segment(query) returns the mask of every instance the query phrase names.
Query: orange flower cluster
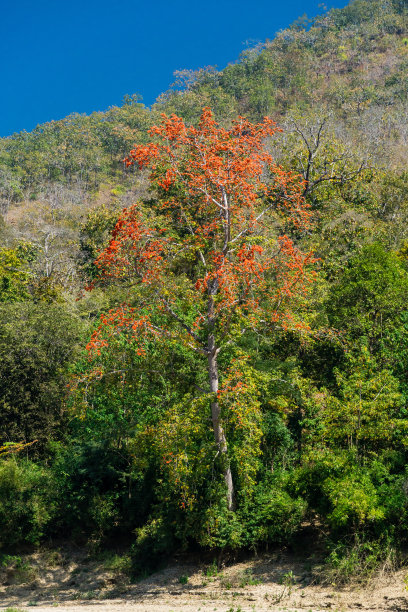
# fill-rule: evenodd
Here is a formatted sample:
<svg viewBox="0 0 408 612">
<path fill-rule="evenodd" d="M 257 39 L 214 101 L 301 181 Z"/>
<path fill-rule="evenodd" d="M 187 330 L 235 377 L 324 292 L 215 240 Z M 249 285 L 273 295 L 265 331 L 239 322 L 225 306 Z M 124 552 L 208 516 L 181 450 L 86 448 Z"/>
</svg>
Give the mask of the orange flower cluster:
<svg viewBox="0 0 408 612">
<path fill-rule="evenodd" d="M 146 315 L 138 318 L 135 309 L 125 305 L 123 305 L 115 309 L 111 309 L 107 314 L 102 314 L 100 318 L 101 322 L 97 329 L 93 333 L 89 342 L 86 347 L 91 358 L 101 355 L 103 349 L 109 347 L 111 340 L 118 336 L 126 334 L 128 341 L 135 345 L 137 354 L 143 356 L 145 353 L 144 343 L 146 339 L 157 336 L 157 332 L 154 329 L 149 319 Z"/>
<path fill-rule="evenodd" d="M 166 242 L 161 233 L 146 225 L 136 205 L 124 210 L 112 233 L 112 237 L 107 248 L 101 253 L 95 263 L 100 269 L 102 274 L 106 277 L 113 277 L 121 279 L 125 279 L 135 275 L 144 282 L 148 282 L 153 277 L 158 275 L 163 253 L 166 247 Z"/>
</svg>

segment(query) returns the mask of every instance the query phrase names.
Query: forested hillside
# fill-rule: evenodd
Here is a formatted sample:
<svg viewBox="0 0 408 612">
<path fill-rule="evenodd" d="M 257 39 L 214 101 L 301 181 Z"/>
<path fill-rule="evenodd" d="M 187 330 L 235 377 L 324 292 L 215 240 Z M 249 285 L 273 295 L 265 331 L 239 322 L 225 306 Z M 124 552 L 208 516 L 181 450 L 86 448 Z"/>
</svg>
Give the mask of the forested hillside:
<svg viewBox="0 0 408 612">
<path fill-rule="evenodd" d="M 5 556 L 17 547 L 65 537 L 100 548 L 121 537 L 129 545 L 133 574 L 151 570 L 176 550 L 258 550 L 270 545 L 290 545 L 305 528 L 319 528 L 333 566 L 357 567 L 365 555 L 374 565 L 387 555 L 401 555 L 408 540 L 408 131 L 408 5 L 406 0 L 354 0 L 345 8 L 332 10 L 310 21 L 305 16 L 220 71 L 212 67 L 177 72 L 175 85 L 149 109 L 133 94 L 121 106 L 88 115 L 73 115 L 0 140 L 1 247 L 0 252 L 0 545 Z"/>
</svg>

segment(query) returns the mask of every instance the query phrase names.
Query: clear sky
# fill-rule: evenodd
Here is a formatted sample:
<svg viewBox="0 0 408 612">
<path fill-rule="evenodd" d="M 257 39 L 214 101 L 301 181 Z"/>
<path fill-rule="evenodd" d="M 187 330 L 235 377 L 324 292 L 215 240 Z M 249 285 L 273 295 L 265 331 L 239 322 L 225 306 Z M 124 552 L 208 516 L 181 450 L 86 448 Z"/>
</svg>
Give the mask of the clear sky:
<svg viewBox="0 0 408 612">
<path fill-rule="evenodd" d="M 269 38 L 304 13 L 313 16 L 321 12 L 321 0 L 209 0 L 203 2 L 191 0 L 152 0 L 121 2 L 111 0 L 0 0 L 0 61 L 2 88 L 0 99 L 0 137 L 17 131 L 33 129 L 37 124 L 63 117 L 73 112 L 88 113 L 120 104 L 125 94 L 140 93 L 148 106 L 172 83 L 174 70 L 215 65 L 220 69 L 237 59 L 241 51 L 247 47 Z M 346 6 L 348 0 L 325 0 L 328 8 Z"/>
</svg>

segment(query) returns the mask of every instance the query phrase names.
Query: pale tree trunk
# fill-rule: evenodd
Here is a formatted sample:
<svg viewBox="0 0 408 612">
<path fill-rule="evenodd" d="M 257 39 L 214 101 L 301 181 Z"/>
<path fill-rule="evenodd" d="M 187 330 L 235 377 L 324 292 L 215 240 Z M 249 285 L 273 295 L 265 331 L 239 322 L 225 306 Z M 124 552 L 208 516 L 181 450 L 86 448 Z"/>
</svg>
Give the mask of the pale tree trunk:
<svg viewBox="0 0 408 612">
<path fill-rule="evenodd" d="M 217 358 L 218 353 L 215 340 L 214 331 L 214 295 L 217 293 L 218 283 L 215 279 L 209 289 L 208 318 L 209 327 L 208 344 L 208 370 L 210 389 L 215 399 L 211 403 L 211 413 L 214 436 L 221 462 L 223 474 L 227 490 L 227 504 L 229 510 L 235 510 L 235 502 L 234 489 L 228 453 L 226 437 L 221 422 L 221 411 L 217 396 L 219 386 L 219 382 Z"/>
</svg>

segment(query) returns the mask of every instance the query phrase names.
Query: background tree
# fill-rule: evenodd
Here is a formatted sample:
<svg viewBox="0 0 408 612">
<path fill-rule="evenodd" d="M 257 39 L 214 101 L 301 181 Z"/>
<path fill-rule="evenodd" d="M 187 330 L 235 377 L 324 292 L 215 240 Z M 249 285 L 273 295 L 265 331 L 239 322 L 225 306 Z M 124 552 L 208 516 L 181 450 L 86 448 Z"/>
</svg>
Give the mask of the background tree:
<svg viewBox="0 0 408 612">
<path fill-rule="evenodd" d="M 0 388 L 0 443 L 13 442 L 29 442 L 37 440 L 31 451 L 38 454 L 53 436 L 59 437 L 64 429 L 65 418 L 64 409 L 64 401 L 68 380 L 67 367 L 76 354 L 83 325 L 77 316 L 56 305 L 47 305 L 46 311 L 41 304 L 27 302 L 0 304 L 0 377 L 3 382 Z"/>
</svg>

